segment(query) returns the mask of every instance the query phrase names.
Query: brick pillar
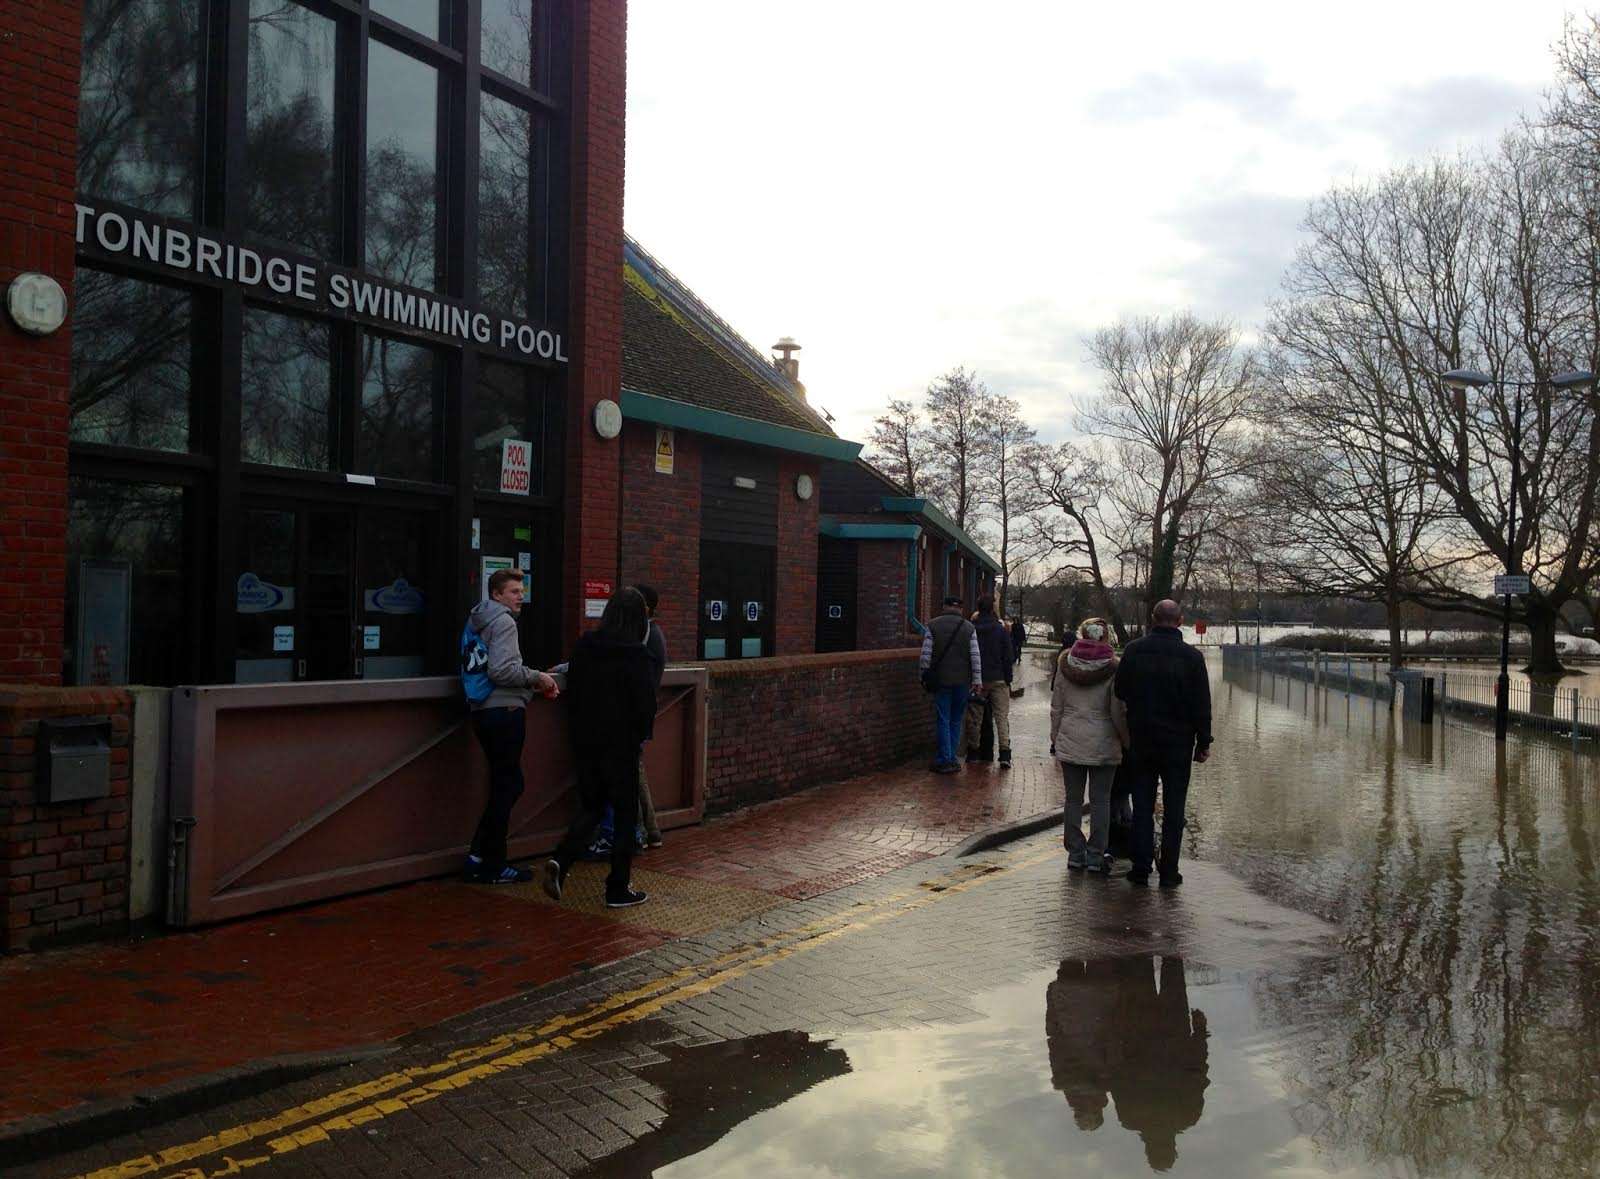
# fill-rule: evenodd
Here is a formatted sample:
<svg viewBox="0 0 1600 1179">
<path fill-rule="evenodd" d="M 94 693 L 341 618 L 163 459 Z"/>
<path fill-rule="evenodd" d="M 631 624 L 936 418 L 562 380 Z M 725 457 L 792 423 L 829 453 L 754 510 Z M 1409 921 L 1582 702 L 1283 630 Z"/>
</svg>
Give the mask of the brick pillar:
<svg viewBox="0 0 1600 1179">
<path fill-rule="evenodd" d="M 0 310 L 0 682 L 60 683 L 62 663 L 70 358 L 70 328 L 41 339 L 24 334 Z M 74 258 L 74 201 L 82 7 L 73 3 L 29 7 L 13 6 L 0 34 L 0 78 L 7 99 L 0 106 L 0 297 L 18 273 L 37 270 L 54 278 L 72 298 Z"/>
<path fill-rule="evenodd" d="M 800 500 L 795 492 L 796 479 L 802 474 L 810 475 L 814 488 L 820 487 L 820 462 L 814 458 L 786 453 L 780 458 L 778 473 L 778 537 L 776 585 L 775 655 L 809 654 L 815 652 L 819 496 L 815 490 L 809 500 Z"/>
<path fill-rule="evenodd" d="M 568 392 L 566 506 L 563 630 L 569 639 L 582 630 L 583 582 L 589 579 L 617 581 L 621 440 L 602 440 L 593 428 L 593 408 L 600 400 L 620 397 L 622 324 L 624 128 L 626 0 L 587 0 L 574 6 L 573 23 L 571 309 L 571 369 Z"/>
<path fill-rule="evenodd" d="M 655 588 L 660 597 L 657 619 L 667 643 L 669 660 L 682 661 L 697 657 L 702 468 L 699 436 L 682 430 L 674 430 L 675 452 L 672 474 L 659 473 L 655 466 L 656 427 L 650 423 L 628 422 L 623 435 L 622 511 L 620 569 L 623 583 L 647 582 Z"/>
</svg>

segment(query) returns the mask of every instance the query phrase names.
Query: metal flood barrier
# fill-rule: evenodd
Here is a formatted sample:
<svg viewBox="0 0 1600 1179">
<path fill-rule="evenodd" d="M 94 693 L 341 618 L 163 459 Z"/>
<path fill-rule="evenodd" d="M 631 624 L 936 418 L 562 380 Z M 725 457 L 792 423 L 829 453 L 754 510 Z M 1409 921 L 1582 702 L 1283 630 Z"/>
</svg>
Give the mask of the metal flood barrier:
<svg viewBox="0 0 1600 1179">
<path fill-rule="evenodd" d="M 452 872 L 461 864 L 487 796 L 487 770 L 455 676 L 419 679 L 180 687 L 172 695 L 167 921 L 178 926 L 198 925 Z M 662 827 L 698 823 L 705 807 L 707 673 L 702 669 L 667 669 L 660 692 L 654 738 L 644 749 L 647 775 Z M 534 698 L 528 710 L 523 766 L 527 788 L 511 816 L 511 856 L 528 857 L 554 848 L 574 812 L 574 775 L 563 704 Z"/>
</svg>

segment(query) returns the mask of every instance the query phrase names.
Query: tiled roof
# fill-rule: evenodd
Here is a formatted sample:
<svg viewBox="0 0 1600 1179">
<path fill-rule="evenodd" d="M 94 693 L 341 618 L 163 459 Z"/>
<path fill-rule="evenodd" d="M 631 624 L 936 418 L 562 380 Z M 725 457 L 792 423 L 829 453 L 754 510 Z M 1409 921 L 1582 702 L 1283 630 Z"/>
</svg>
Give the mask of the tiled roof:
<svg viewBox="0 0 1600 1179">
<path fill-rule="evenodd" d="M 744 362 L 733 358 L 683 310 L 670 303 L 640 272 L 630 265 L 625 267 L 623 342 L 623 385 L 640 392 L 830 437 L 834 434 L 819 416 L 752 373 Z"/>
</svg>

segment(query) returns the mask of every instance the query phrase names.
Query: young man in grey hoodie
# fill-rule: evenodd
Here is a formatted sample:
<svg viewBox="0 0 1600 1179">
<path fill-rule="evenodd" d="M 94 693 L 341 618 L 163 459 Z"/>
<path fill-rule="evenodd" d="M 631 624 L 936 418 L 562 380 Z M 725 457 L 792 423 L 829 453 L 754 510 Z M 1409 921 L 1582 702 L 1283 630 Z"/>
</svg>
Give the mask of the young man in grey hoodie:
<svg viewBox="0 0 1600 1179">
<path fill-rule="evenodd" d="M 525 595 L 523 575 L 519 570 L 498 570 L 489 577 L 489 597 L 475 606 L 468 619 L 488 647 L 487 673 L 494 689 L 484 701 L 471 705 L 474 727 L 489 765 L 489 799 L 474 835 L 462 877 L 470 882 L 491 884 L 526 883 L 532 879 L 532 871 L 507 864 L 507 842 L 510 813 L 525 788 L 521 765 L 526 729 L 526 706 L 535 691 L 552 698 L 558 693 L 556 683 L 549 675 L 522 663 L 516 623 Z"/>
</svg>

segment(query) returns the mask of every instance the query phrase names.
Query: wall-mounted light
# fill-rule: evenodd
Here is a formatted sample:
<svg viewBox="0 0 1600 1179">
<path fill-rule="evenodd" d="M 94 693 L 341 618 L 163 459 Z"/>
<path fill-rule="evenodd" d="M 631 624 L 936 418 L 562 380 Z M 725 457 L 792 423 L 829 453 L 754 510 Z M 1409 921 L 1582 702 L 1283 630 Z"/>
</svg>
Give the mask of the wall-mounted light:
<svg viewBox="0 0 1600 1179">
<path fill-rule="evenodd" d="M 743 490 L 754 490 L 757 485 L 755 480 L 747 477 L 739 476 L 735 476 L 732 481 L 734 487 Z"/>
</svg>

